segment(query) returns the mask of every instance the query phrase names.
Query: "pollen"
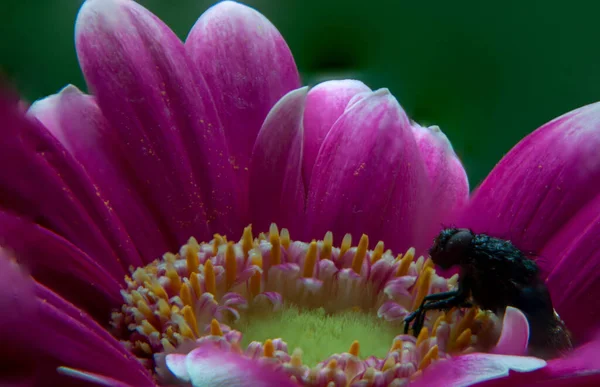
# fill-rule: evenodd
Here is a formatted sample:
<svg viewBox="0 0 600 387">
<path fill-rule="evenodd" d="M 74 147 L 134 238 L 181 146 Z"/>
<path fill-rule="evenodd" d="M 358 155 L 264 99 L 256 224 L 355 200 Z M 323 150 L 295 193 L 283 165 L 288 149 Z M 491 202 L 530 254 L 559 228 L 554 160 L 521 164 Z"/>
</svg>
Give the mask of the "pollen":
<svg viewBox="0 0 600 387">
<path fill-rule="evenodd" d="M 154 354 L 184 353 L 198 346 L 212 343 L 245 356 L 278 364 L 300 385 L 350 385 L 375 384 L 382 380 L 400 385 L 418 377 L 421 372 L 432 364 L 456 354 L 488 349 L 497 341 L 498 321 L 491 313 L 474 308 L 427 312 L 422 328 L 415 336 L 403 334 L 404 318 L 418 307 L 428 294 L 453 290 L 457 285 L 457 277 L 445 278 L 438 275 L 431 259 L 416 254 L 414 247 L 395 255 L 380 241 L 369 251 L 369 236 L 363 235 L 354 246 L 351 234 L 345 234 L 339 247 L 333 245 L 334 235 L 328 231 L 321 240 L 306 242 L 294 241 L 288 230 L 273 224 L 255 237 L 251 226 L 245 227 L 238 241 L 216 233 L 210 241 L 200 242 L 193 237 L 175 253 L 168 253 L 144 267 L 133 269 L 125 279 L 126 289 L 122 291 L 123 305 L 112 313 L 113 334 L 147 367 L 158 375 L 165 375 Z"/>
</svg>

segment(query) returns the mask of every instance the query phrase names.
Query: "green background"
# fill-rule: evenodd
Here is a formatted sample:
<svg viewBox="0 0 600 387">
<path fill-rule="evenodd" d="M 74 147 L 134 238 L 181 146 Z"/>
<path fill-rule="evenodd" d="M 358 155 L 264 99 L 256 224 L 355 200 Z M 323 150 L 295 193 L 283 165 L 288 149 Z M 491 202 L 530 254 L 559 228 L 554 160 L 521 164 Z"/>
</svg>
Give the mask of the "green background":
<svg viewBox="0 0 600 387">
<path fill-rule="evenodd" d="M 311 84 L 327 78 L 356 77 L 373 88 L 388 87 L 414 120 L 423 124 L 437 124 L 446 132 L 466 167 L 472 186 L 478 184 L 505 153 L 525 135 L 549 120 L 568 111 L 600 99 L 600 52 L 598 48 L 600 1 L 421 1 L 247 0 L 248 4 L 262 12 L 278 27 L 290 46 L 305 82 Z M 1 30 L 0 65 L 28 99 L 33 100 L 55 92 L 69 82 L 85 88 L 77 63 L 73 41 L 73 25 L 81 0 L 2 0 L 0 7 L 0 26 Z M 198 16 L 214 2 L 202 0 L 148 0 L 140 2 L 164 20 L 183 39 Z"/>
</svg>

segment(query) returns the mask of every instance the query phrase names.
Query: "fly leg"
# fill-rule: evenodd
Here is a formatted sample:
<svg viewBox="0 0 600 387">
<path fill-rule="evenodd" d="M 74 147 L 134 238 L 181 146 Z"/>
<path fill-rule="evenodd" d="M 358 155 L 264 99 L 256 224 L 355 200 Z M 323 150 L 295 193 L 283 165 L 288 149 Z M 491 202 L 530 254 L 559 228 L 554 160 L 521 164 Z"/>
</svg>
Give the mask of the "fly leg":
<svg viewBox="0 0 600 387">
<path fill-rule="evenodd" d="M 414 319 L 413 330 L 415 336 L 419 334 L 422 328 L 424 321 L 426 312 L 429 310 L 436 310 L 449 309 L 453 307 L 469 306 L 471 304 L 466 302 L 468 290 L 460 283 L 458 289 L 446 292 L 437 293 L 426 296 L 418 308 L 404 319 L 405 324 L 404 329 L 404 333 L 407 334 L 411 323 Z"/>
</svg>

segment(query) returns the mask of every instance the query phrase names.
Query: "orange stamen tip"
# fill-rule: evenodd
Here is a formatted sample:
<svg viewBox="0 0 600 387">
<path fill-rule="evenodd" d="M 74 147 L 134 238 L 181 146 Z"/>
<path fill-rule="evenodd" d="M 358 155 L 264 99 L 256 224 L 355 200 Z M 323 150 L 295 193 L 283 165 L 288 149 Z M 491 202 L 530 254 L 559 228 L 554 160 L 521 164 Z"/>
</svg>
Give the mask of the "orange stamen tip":
<svg viewBox="0 0 600 387">
<path fill-rule="evenodd" d="M 226 284 L 226 288 L 229 289 L 232 287 L 235 282 L 237 275 L 237 262 L 233 242 L 228 242 L 225 254 L 225 264 Z"/>
<path fill-rule="evenodd" d="M 313 240 L 310 244 L 307 251 L 304 263 L 303 274 L 303 278 L 308 278 L 312 277 L 317 258 L 317 243 Z"/>
<path fill-rule="evenodd" d="M 180 290 L 180 297 L 184 305 L 188 306 L 193 305 L 193 301 L 191 289 L 185 282 L 181 287 Z"/>
<path fill-rule="evenodd" d="M 403 341 L 400 339 L 395 339 L 393 342 L 393 343 L 392 347 L 390 351 L 398 351 L 402 350 L 403 346 Z"/>
<path fill-rule="evenodd" d="M 219 323 L 216 319 L 212 319 L 211 321 L 210 328 L 210 334 L 213 336 L 223 336 L 223 333 L 220 327 Z"/>
<path fill-rule="evenodd" d="M 204 268 L 204 275 L 205 287 L 205 291 L 210 293 L 216 296 L 216 278 L 212 261 L 210 259 L 205 262 Z"/>
<path fill-rule="evenodd" d="M 195 315 L 192 309 L 189 305 L 186 305 L 182 310 L 183 315 L 186 322 L 191 329 L 195 337 L 193 338 L 196 338 L 200 336 Z"/>
<path fill-rule="evenodd" d="M 333 359 L 328 362 L 327 367 L 331 370 L 337 368 L 338 364 L 336 359 Z"/>
<path fill-rule="evenodd" d="M 280 235 L 281 239 L 281 243 L 282 245 L 286 250 L 289 249 L 290 243 L 291 245 L 291 240 L 289 230 L 285 228 L 284 227 L 281 231 Z"/>
<path fill-rule="evenodd" d="M 417 347 L 423 342 L 429 338 L 429 331 L 427 327 L 423 327 L 420 332 L 417 338 L 416 345 Z"/>
<path fill-rule="evenodd" d="M 361 270 L 368 248 L 369 241 L 367 235 L 363 234 L 360 240 L 352 262 L 352 268 L 355 273 L 360 274 Z"/>
<path fill-rule="evenodd" d="M 199 270 L 199 258 L 198 260 L 199 244 L 195 238 L 191 237 L 188 241 L 186 252 L 186 265 L 189 273 L 197 273 Z"/>
<path fill-rule="evenodd" d="M 444 321 L 445 317 L 445 315 L 443 314 L 439 316 L 434 323 L 433 327 L 432 328 L 432 336 L 435 336 L 438 328 L 442 321 Z"/>
<path fill-rule="evenodd" d="M 272 266 L 279 265 L 281 262 L 281 242 L 278 229 L 276 224 L 272 223 L 270 227 L 269 234 L 269 240 L 272 246 L 271 251 L 271 256 Z"/>
<path fill-rule="evenodd" d="M 350 248 L 351 248 L 352 244 L 352 238 L 351 234 L 345 234 L 344 236 L 341 244 L 339 258 L 341 259 Z"/>
<path fill-rule="evenodd" d="M 267 339 L 264 344 L 263 347 L 263 353 L 265 357 L 269 357 L 270 358 L 274 357 L 275 349 L 273 343 L 271 339 Z"/>
<path fill-rule="evenodd" d="M 379 241 L 376 246 L 371 256 L 371 263 L 375 263 L 382 258 L 384 251 L 384 243 L 383 241 Z"/>
<path fill-rule="evenodd" d="M 456 340 L 455 344 L 455 348 L 461 350 L 461 349 L 465 349 L 471 342 L 472 332 L 470 328 L 467 328 L 460 334 Z"/>
<path fill-rule="evenodd" d="M 358 340 L 355 340 L 351 345 L 349 351 L 347 352 L 353 356 L 358 356 L 359 354 L 360 349 L 360 345 Z"/>
<path fill-rule="evenodd" d="M 325 235 L 323 240 L 323 244 L 320 256 L 320 259 L 330 259 L 332 254 L 333 240 L 333 235 L 331 231 L 328 231 Z"/>
<path fill-rule="evenodd" d="M 423 358 L 420 363 L 418 369 L 421 370 L 425 369 L 426 367 L 430 365 L 433 360 L 438 360 L 439 350 L 437 345 L 433 345 L 429 350 Z"/>
<path fill-rule="evenodd" d="M 253 248 L 253 241 L 252 226 L 250 225 L 246 227 L 245 226 L 243 233 L 241 241 L 243 253 L 244 253 L 245 260 L 248 256 L 249 251 Z"/>
<path fill-rule="evenodd" d="M 383 368 L 382 366 L 382 371 L 386 371 L 392 368 L 396 363 L 393 357 L 389 356 L 384 363 Z"/>
</svg>

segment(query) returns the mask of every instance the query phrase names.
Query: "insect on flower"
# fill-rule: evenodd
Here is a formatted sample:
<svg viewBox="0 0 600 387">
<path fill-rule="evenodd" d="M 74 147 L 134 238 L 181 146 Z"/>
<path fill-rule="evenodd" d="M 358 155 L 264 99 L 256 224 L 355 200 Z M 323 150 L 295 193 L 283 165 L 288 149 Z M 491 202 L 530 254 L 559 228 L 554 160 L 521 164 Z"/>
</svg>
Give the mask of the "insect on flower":
<svg viewBox="0 0 600 387">
<path fill-rule="evenodd" d="M 405 318 L 405 334 L 413 321 L 413 333 L 418 334 L 422 328 L 427 310 L 449 309 L 453 307 L 470 307 L 474 305 L 497 314 L 502 314 L 507 306 L 512 306 L 521 310 L 527 318 L 530 328 L 528 348 L 531 355 L 547 359 L 556 357 L 572 349 L 570 334 L 554 309 L 548 289 L 540 277 L 537 264 L 509 241 L 492 237 L 484 234 L 476 234 L 468 229 L 450 228 L 442 231 L 435 240 L 430 252 L 432 261 L 445 270 L 460 265 L 460 275 L 457 288 L 451 291 L 427 295 L 417 309 Z"/>
</svg>

